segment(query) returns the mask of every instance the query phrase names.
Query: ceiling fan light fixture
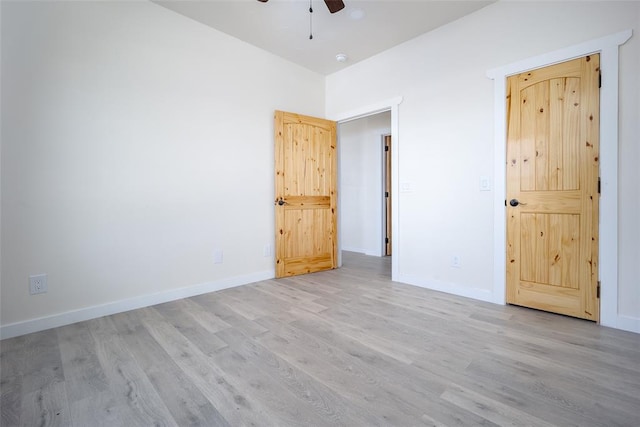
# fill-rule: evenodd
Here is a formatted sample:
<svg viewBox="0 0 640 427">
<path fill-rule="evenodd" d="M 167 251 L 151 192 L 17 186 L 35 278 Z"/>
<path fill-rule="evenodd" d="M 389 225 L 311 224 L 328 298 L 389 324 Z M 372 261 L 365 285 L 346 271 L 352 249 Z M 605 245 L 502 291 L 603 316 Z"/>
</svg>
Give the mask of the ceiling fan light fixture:
<svg viewBox="0 0 640 427">
<path fill-rule="evenodd" d="M 336 55 L 336 61 L 342 63 L 346 62 L 348 58 L 348 56 L 347 55 L 343 53 L 340 53 Z"/>
</svg>

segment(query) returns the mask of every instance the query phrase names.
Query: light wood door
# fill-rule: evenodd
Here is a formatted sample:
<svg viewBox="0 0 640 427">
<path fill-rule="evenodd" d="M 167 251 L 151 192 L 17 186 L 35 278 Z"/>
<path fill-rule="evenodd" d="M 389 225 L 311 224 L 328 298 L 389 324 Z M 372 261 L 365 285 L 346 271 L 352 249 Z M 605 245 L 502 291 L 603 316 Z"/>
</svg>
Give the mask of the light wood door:
<svg viewBox="0 0 640 427">
<path fill-rule="evenodd" d="M 385 256 L 392 256 L 391 236 L 392 230 L 391 192 L 391 135 L 384 135 L 384 153 L 385 165 L 384 169 L 385 179 L 385 228 L 386 232 L 385 241 Z"/>
<path fill-rule="evenodd" d="M 337 268 L 337 222 L 336 207 L 337 193 L 336 122 L 287 112 L 275 111 L 275 178 L 276 198 L 275 202 L 276 232 L 276 277 L 283 277 Z"/>
<path fill-rule="evenodd" d="M 599 125 L 599 54 L 586 57 L 512 76 L 508 81 L 507 202 L 507 303 L 515 304 L 595 321 L 599 320 L 598 285 Z"/>
</svg>

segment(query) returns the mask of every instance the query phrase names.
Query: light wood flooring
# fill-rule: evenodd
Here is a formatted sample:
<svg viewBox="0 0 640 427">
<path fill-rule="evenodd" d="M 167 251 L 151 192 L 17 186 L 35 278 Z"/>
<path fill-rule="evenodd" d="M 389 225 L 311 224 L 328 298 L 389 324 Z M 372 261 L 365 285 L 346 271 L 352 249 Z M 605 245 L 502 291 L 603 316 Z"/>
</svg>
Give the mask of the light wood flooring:
<svg viewBox="0 0 640 427">
<path fill-rule="evenodd" d="M 601 327 L 589 322 L 512 306 L 496 306 L 389 281 L 389 260 L 345 252 L 343 269 L 292 278 L 266 281 L 1 341 L 1 426 L 227 426 L 414 426 L 419 425 L 640 426 L 640 335 Z"/>
</svg>

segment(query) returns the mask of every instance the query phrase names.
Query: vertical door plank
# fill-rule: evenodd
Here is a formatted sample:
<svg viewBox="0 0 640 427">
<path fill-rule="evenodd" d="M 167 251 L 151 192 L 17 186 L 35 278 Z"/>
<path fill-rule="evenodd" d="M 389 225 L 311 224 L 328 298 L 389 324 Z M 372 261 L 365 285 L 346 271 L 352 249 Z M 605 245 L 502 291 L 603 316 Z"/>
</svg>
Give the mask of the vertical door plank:
<svg viewBox="0 0 640 427">
<path fill-rule="evenodd" d="M 548 174 L 549 168 L 549 100 L 549 81 L 544 81 L 533 86 L 535 95 L 535 119 L 534 124 L 535 128 L 534 132 L 535 144 L 535 190 L 540 191 L 544 191 L 549 189 L 549 178 Z"/>
<path fill-rule="evenodd" d="M 580 174 L 579 163 L 580 155 L 579 151 L 580 129 L 580 79 L 576 78 L 568 78 L 565 90 L 565 98 L 562 127 L 563 129 L 563 137 L 562 141 L 563 147 L 563 190 L 575 190 L 579 189 Z"/>
</svg>

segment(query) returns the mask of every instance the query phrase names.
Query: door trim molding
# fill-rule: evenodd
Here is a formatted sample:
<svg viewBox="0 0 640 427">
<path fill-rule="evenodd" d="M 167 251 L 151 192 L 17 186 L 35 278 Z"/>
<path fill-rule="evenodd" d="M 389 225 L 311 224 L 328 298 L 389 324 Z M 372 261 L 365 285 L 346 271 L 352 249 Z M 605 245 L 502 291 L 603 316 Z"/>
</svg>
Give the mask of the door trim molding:
<svg viewBox="0 0 640 427">
<path fill-rule="evenodd" d="M 392 194 L 399 194 L 399 170 L 399 154 L 400 139 L 399 132 L 399 105 L 403 102 L 403 97 L 396 97 L 391 99 L 386 100 L 370 105 L 361 107 L 353 110 L 332 114 L 328 119 L 339 123 L 344 123 L 386 111 L 391 111 L 391 134 L 394 139 L 391 147 L 392 165 L 391 182 Z M 397 196 L 392 199 L 392 246 L 394 253 L 391 260 L 392 268 L 392 280 L 397 281 L 399 276 L 399 267 L 400 251 L 398 227 L 399 207 L 399 201 Z M 342 250 L 341 234 L 340 229 L 338 231 L 338 266 L 342 265 L 341 249 Z M 341 207 L 338 205 L 338 229 L 342 223 L 341 219 Z M 340 184 L 340 176 L 338 176 L 338 187 Z M 338 131 L 338 141 L 340 136 Z"/>
<path fill-rule="evenodd" d="M 492 295 L 492 302 L 505 305 L 506 301 L 506 212 L 503 208 L 506 192 L 506 82 L 507 76 L 573 59 L 595 53 L 601 53 L 602 85 L 600 95 L 600 171 L 602 190 L 600 203 L 599 246 L 600 259 L 599 274 L 601 282 L 600 323 L 605 326 L 640 332 L 640 325 L 631 328 L 629 322 L 624 322 L 618 311 L 618 166 L 618 87 L 619 47 L 632 37 L 632 30 L 629 29 L 618 33 L 492 69 L 487 71 L 487 77 L 494 80 L 494 174 L 495 187 L 494 200 L 496 208 L 494 214 L 494 277 Z"/>
</svg>

